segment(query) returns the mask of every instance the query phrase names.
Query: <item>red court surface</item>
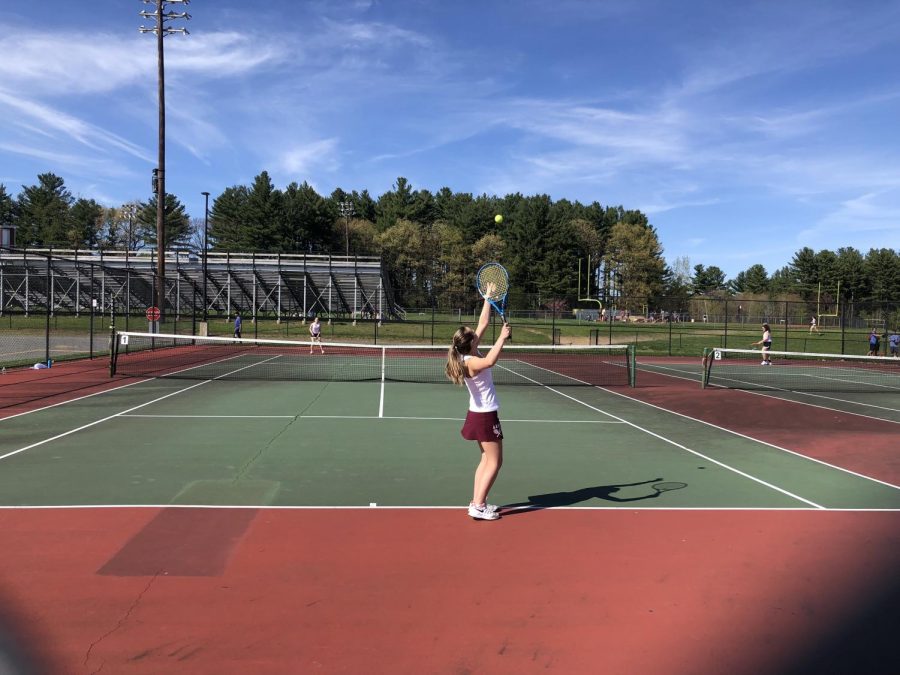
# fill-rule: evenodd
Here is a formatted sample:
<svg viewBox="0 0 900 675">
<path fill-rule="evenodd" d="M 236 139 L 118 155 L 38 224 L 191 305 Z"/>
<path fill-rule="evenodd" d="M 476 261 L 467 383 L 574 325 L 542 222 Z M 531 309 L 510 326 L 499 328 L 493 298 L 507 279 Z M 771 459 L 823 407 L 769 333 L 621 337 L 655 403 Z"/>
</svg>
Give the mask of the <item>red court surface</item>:
<svg viewBox="0 0 900 675">
<path fill-rule="evenodd" d="M 900 560 L 900 515 L 896 512 L 773 511 L 547 510 L 511 514 L 494 523 L 473 522 L 459 509 L 82 509 L 0 509 L 0 593 L 17 612 L 16 627 L 31 632 L 31 648 L 53 662 L 58 673 L 189 673 L 193 675 L 240 673 L 639 673 L 643 675 L 893 673 Z"/>
<path fill-rule="evenodd" d="M 104 358 L 57 363 L 50 368 L 37 370 L 26 368 L 8 369 L 0 378 L 0 418 L 64 402 L 122 385 L 124 382 L 111 379 L 109 375 L 109 358 Z"/>
</svg>

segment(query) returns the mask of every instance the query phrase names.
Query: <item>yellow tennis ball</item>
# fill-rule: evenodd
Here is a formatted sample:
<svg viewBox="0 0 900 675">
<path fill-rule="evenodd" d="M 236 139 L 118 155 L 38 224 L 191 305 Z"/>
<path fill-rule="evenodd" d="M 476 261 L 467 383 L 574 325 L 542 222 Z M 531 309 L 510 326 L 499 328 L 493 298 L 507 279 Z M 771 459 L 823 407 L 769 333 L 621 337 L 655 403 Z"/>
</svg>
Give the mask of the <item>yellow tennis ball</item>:
<svg viewBox="0 0 900 675">
<path fill-rule="evenodd" d="M 503 216 L 499 214 L 496 214 L 494 218 L 495 223 L 499 224 L 503 222 Z"/>
</svg>

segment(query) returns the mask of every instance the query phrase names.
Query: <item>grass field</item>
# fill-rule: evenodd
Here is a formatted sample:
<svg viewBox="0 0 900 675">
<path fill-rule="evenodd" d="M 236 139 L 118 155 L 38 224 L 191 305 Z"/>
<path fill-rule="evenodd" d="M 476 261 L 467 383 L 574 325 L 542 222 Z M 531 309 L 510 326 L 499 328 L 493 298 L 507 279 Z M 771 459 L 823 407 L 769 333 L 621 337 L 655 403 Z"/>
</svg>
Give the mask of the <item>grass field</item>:
<svg viewBox="0 0 900 675">
<path fill-rule="evenodd" d="M 694 323 L 591 322 L 572 319 L 538 319 L 513 317 L 514 342 L 518 344 L 635 344 L 637 355 L 700 356 L 704 348 L 719 347 L 746 348 L 760 338 L 760 328 L 754 324 Z M 404 321 L 353 320 L 346 318 L 323 319 L 323 336 L 325 340 L 366 344 L 409 343 L 446 344 L 460 323 L 472 323 L 475 318 L 454 314 L 411 313 Z M 773 350 L 839 354 L 865 354 L 868 349 L 868 330 L 862 329 L 822 328 L 820 333 L 810 333 L 807 326 L 772 325 Z M 86 338 L 94 331 L 94 351 L 102 353 L 110 326 L 110 316 L 96 314 L 92 316 L 53 315 L 49 321 L 53 359 L 60 360 L 83 357 L 87 351 L 82 347 L 69 349 L 68 344 L 81 344 L 71 338 Z M 26 349 L 5 347 L 0 362 L 8 367 L 34 363 L 33 350 L 41 351 L 48 326 L 47 316 L 4 313 L 0 318 L 0 339 L 5 345 L 28 342 L 28 355 L 16 360 L 12 355 Z M 258 322 L 245 318 L 242 336 L 302 340 L 308 337 L 308 325 L 297 318 L 259 317 Z M 160 327 L 160 332 L 190 334 L 203 332 L 201 321 L 190 316 L 173 317 Z M 116 316 L 116 329 L 145 332 L 149 325 L 143 315 Z M 209 317 L 206 332 L 210 335 L 223 336 L 232 335 L 233 325 L 229 317 Z"/>
</svg>

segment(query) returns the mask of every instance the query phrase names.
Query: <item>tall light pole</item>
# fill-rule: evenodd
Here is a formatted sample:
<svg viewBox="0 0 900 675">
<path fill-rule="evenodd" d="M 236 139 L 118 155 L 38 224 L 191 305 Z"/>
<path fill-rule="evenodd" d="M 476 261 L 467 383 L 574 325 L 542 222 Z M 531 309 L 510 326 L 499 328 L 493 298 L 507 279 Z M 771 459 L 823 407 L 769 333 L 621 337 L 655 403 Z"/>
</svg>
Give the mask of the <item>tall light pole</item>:
<svg viewBox="0 0 900 675">
<path fill-rule="evenodd" d="M 158 165 L 154 171 L 154 180 L 157 198 L 157 282 L 155 294 L 155 304 L 160 310 L 160 322 L 165 320 L 165 166 L 165 118 L 164 77 L 164 52 L 163 41 L 165 36 L 175 33 L 189 34 L 187 29 L 166 27 L 166 22 L 178 19 L 190 19 L 190 15 L 185 12 L 164 12 L 165 6 L 169 4 L 189 5 L 190 0 L 141 0 L 145 4 L 155 5 L 155 11 L 139 11 L 141 17 L 155 21 L 155 26 L 149 27 L 140 26 L 139 33 L 154 33 L 157 37 L 158 75 L 158 119 L 159 123 L 158 140 Z"/>
<path fill-rule="evenodd" d="M 349 258 L 349 218 L 355 214 L 354 208 L 352 203 L 348 201 L 339 202 L 340 212 L 344 219 L 345 225 L 345 245 L 346 247 L 345 252 L 347 257 Z"/>
<path fill-rule="evenodd" d="M 208 203 L 210 194 L 207 190 L 201 193 L 205 198 L 204 236 L 203 241 L 202 271 L 203 277 L 203 301 L 204 305 L 203 312 L 203 321 L 207 322 L 207 310 L 208 306 L 207 297 L 207 260 L 208 238 L 208 222 L 209 208 Z"/>
</svg>

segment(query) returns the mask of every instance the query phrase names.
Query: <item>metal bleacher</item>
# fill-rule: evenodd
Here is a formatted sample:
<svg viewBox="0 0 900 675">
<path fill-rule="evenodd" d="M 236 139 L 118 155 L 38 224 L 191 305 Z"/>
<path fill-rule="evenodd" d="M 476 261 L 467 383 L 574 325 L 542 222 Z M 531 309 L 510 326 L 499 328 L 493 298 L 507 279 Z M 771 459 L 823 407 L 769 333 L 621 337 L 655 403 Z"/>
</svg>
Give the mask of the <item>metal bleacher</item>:
<svg viewBox="0 0 900 675">
<path fill-rule="evenodd" d="M 386 272 L 378 257 L 209 252 L 205 260 L 195 252 L 166 251 L 166 310 L 178 314 L 198 313 L 229 316 L 238 311 L 248 316 L 303 317 L 313 314 L 330 317 L 377 318 L 402 318 L 403 310 L 396 305 Z M 45 312 L 49 305 L 52 312 L 77 314 L 91 310 L 107 313 L 113 306 L 117 312 L 142 312 L 153 303 L 157 262 L 155 251 L 91 251 L 0 248 L 0 312 Z"/>
</svg>

